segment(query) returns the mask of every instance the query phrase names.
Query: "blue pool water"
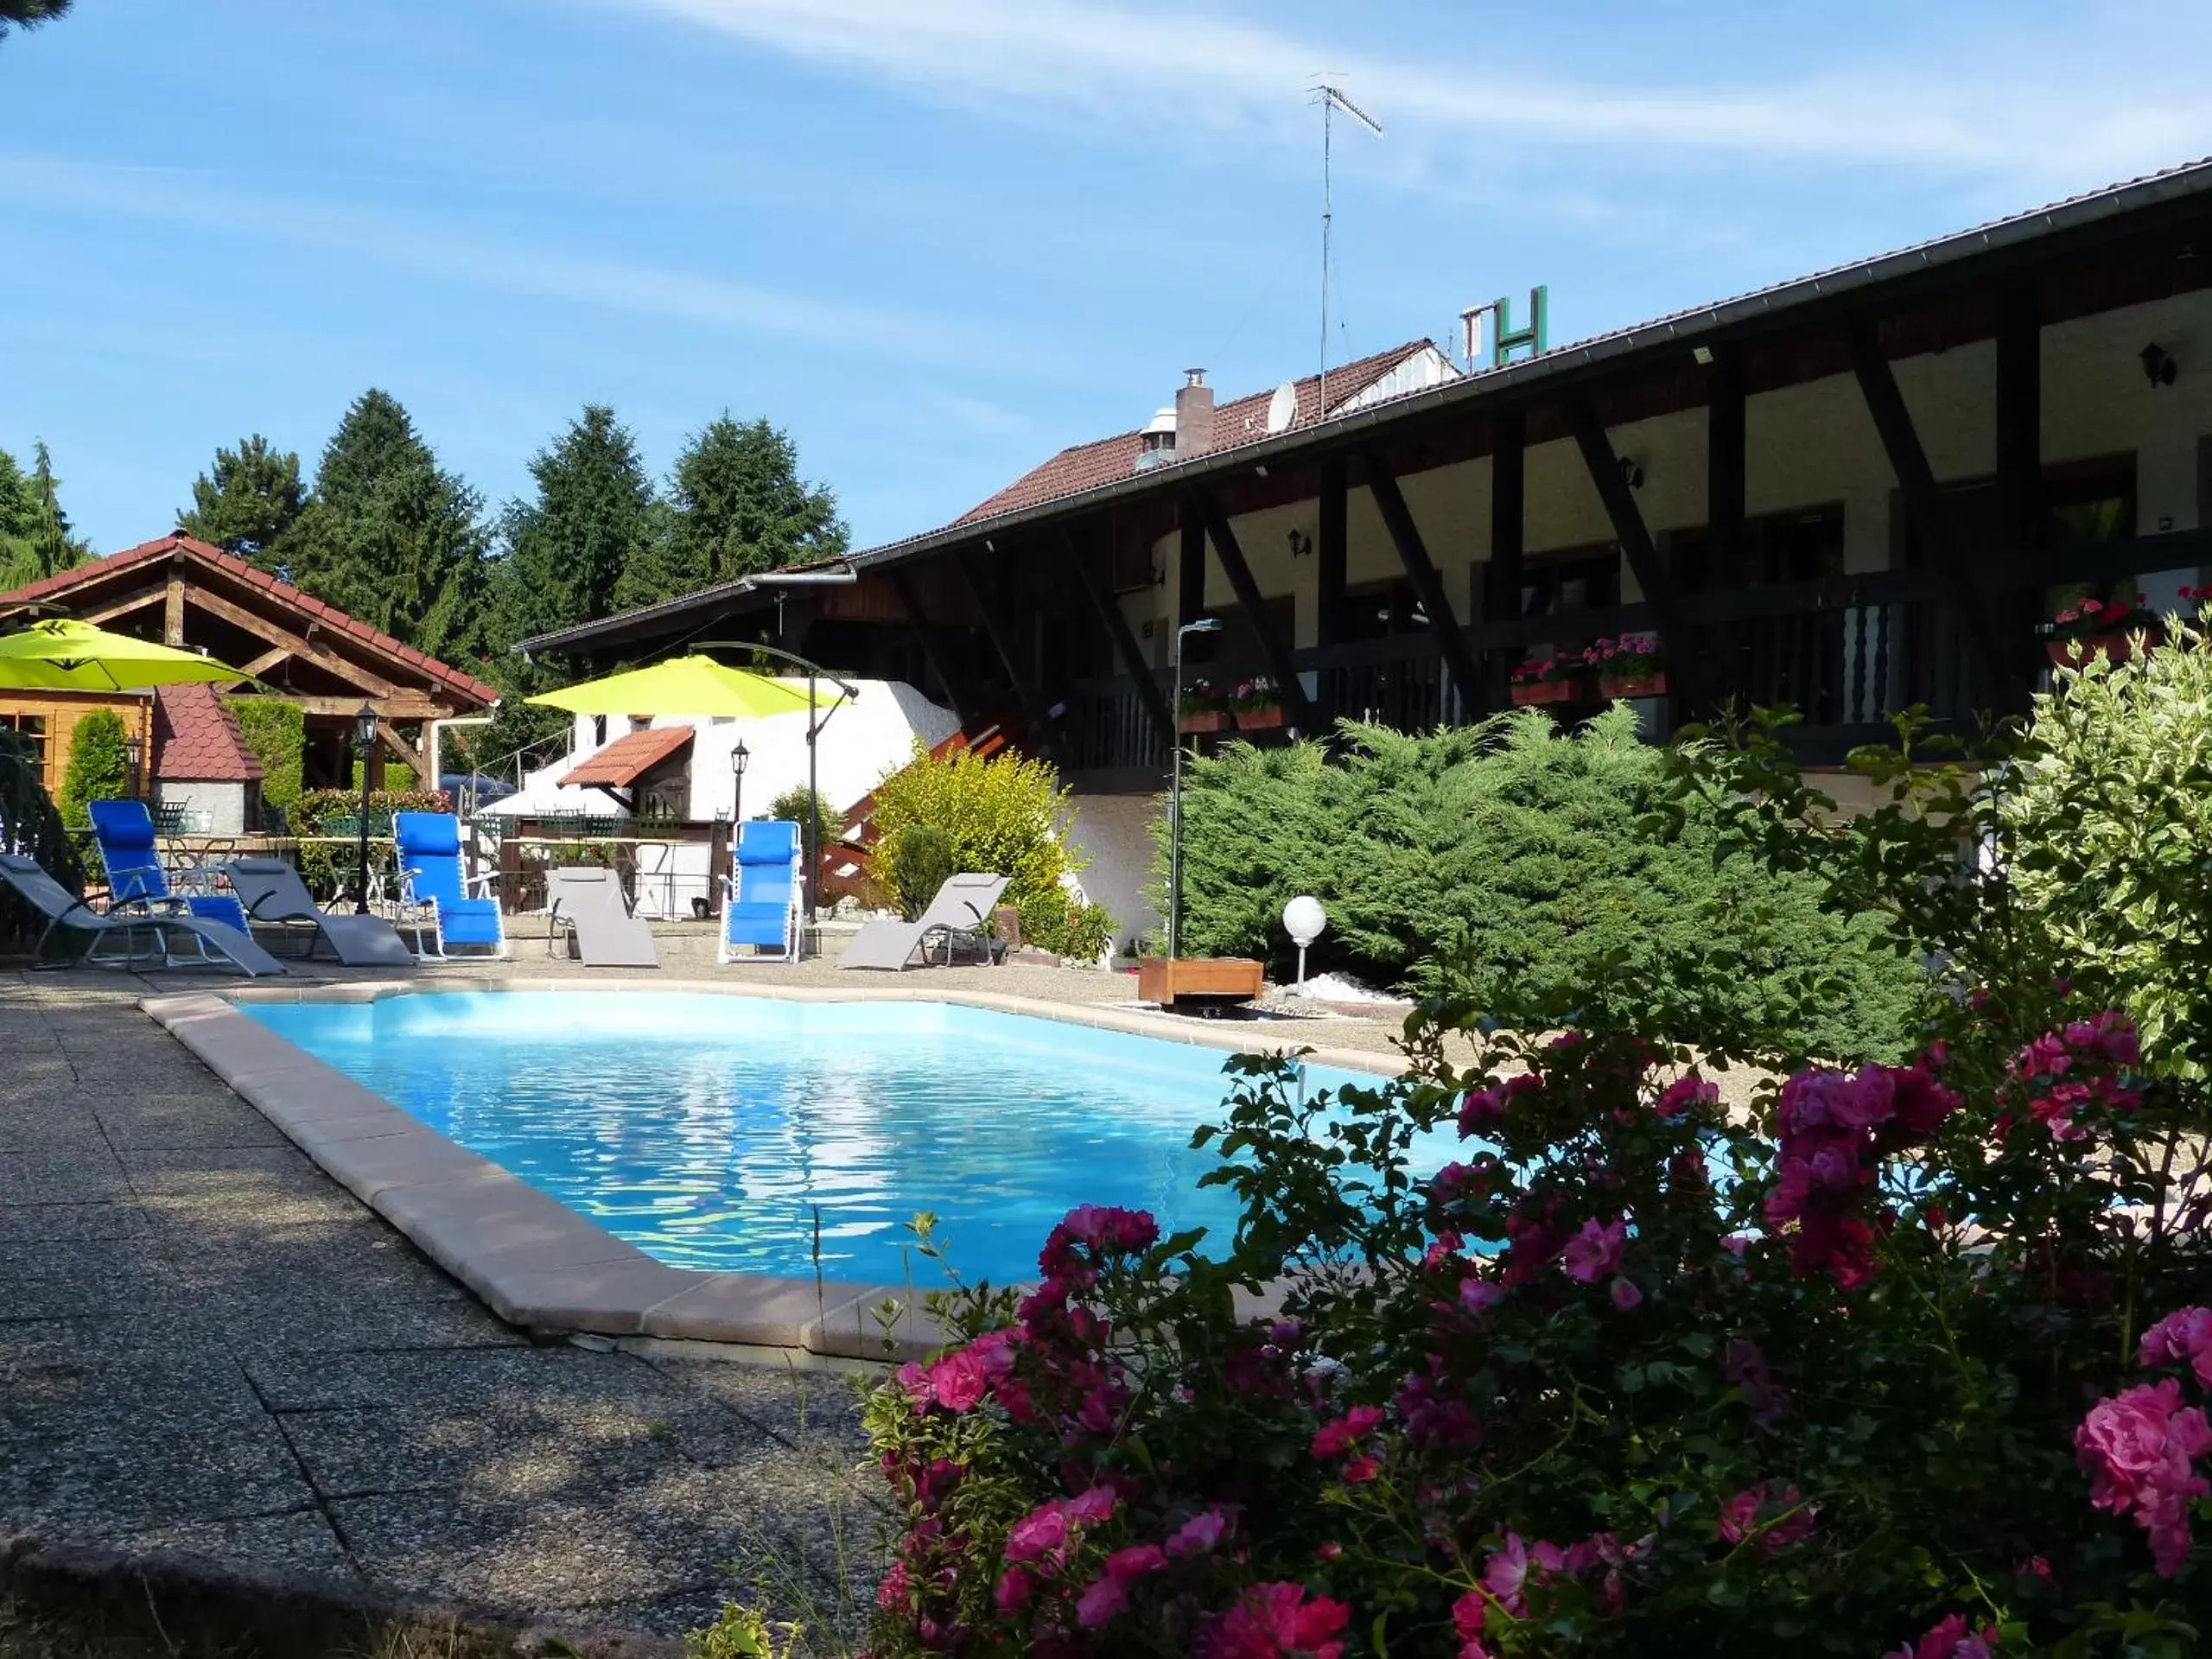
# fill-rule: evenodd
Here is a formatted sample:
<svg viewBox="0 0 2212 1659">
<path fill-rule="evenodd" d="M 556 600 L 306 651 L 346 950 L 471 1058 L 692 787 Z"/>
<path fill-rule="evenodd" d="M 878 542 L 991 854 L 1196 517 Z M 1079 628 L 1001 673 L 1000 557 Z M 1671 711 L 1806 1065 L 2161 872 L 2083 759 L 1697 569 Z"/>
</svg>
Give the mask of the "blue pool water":
<svg viewBox="0 0 2212 1659">
<path fill-rule="evenodd" d="M 818 1211 L 821 1270 L 829 1278 L 896 1282 L 936 1275 L 911 1253 L 912 1216 L 934 1211 L 945 1255 L 964 1276 L 1003 1282 L 1033 1276 L 1044 1235 L 1069 1208 L 1085 1202 L 1148 1208 L 1167 1229 L 1205 1225 L 1224 1249 L 1236 1214 L 1232 1197 L 1197 1181 L 1218 1159 L 1187 1145 L 1193 1128 L 1224 1119 L 1225 1054 L 1210 1048 L 933 1002 L 802 1003 L 709 994 L 459 992 L 404 995 L 367 1003 L 243 1003 L 245 1013 L 434 1128 L 668 1263 L 705 1269 L 811 1275 Z M 1309 1066 L 1309 1090 L 1376 1079 Z M 1424 1166 L 1441 1166 L 1457 1148 L 1440 1137 Z"/>
</svg>

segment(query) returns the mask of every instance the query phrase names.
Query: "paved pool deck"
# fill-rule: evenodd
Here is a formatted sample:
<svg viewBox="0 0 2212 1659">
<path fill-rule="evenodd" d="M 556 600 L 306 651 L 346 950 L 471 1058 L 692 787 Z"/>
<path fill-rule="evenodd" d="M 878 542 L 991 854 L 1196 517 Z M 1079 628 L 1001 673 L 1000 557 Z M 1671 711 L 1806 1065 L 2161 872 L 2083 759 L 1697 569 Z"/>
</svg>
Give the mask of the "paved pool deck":
<svg viewBox="0 0 2212 1659">
<path fill-rule="evenodd" d="M 135 1549 L 168 1548 L 257 1566 L 320 1573 L 522 1615 L 674 1632 L 700 1624 L 732 1596 L 792 1616 L 835 1607 L 841 1583 L 866 1597 L 874 1582 L 875 1492 L 848 1376 L 831 1361 L 750 1363 L 675 1344 L 540 1341 L 505 1322 L 310 1160 L 138 1007 L 142 998 L 238 987 L 231 976 L 0 972 L 0 1530 Z M 908 975 L 901 988 L 959 988 L 1071 1004 L 1128 1001 L 1128 976 L 1014 965 Z M 531 978 L 649 982 L 545 960 L 524 942 L 510 962 L 425 967 L 423 984 Z M 830 963 L 710 965 L 676 957 L 677 977 L 848 986 Z M 1386 1052 L 1394 1021 L 1298 1021 L 1295 1040 Z M 277 984 L 342 983 L 390 977 L 318 967 Z"/>
</svg>

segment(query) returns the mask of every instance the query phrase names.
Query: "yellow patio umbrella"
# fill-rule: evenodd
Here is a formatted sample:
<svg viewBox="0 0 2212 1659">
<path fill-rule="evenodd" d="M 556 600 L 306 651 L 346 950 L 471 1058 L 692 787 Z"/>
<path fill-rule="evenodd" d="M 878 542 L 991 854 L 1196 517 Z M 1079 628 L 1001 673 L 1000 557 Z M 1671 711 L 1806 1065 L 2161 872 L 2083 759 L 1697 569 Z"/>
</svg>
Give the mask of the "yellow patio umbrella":
<svg viewBox="0 0 2212 1659">
<path fill-rule="evenodd" d="M 584 715 L 650 715 L 753 718 L 803 711 L 810 708 L 808 690 L 794 682 L 722 664 L 703 655 L 693 654 L 591 680 L 528 698 L 527 702 Z"/>
<path fill-rule="evenodd" d="M 224 683 L 251 678 L 242 671 L 195 652 L 118 633 L 73 620 L 50 618 L 0 635 L 0 688 L 99 692 L 144 690 L 168 684 L 197 682 Z"/>
</svg>

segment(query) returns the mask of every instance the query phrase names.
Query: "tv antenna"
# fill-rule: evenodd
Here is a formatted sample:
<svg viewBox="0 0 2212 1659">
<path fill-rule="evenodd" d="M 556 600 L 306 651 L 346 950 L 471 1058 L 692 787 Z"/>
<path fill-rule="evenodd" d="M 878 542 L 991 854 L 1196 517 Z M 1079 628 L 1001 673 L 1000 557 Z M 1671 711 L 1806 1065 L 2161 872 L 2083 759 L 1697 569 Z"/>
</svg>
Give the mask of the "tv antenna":
<svg viewBox="0 0 2212 1659">
<path fill-rule="evenodd" d="M 1325 378 L 1328 357 L 1329 299 L 1332 213 L 1332 124 L 1334 113 L 1340 109 L 1380 137 L 1383 130 L 1379 123 L 1351 100 L 1339 86 L 1322 79 L 1311 88 L 1311 99 L 1324 110 L 1324 209 L 1321 219 L 1321 297 L 1319 340 L 1319 377 L 1317 382 L 1317 420 L 1325 417 L 1327 410 Z"/>
</svg>

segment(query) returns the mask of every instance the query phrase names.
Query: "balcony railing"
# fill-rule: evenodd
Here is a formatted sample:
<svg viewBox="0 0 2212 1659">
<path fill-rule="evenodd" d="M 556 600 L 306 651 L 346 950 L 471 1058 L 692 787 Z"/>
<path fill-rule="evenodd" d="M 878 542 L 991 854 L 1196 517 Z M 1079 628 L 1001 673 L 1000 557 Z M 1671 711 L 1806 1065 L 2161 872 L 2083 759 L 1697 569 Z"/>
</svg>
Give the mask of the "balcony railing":
<svg viewBox="0 0 2212 1659">
<path fill-rule="evenodd" d="M 1891 715 L 1919 703 L 1950 728 L 1969 731 L 1983 712 L 2024 713 L 2026 694 L 2047 667 L 2039 632 L 2048 588 L 2069 582 L 2107 582 L 2212 562 L 2212 531 L 2189 531 L 1976 564 L 1971 575 L 1980 620 L 1961 603 L 1953 578 L 1943 569 L 1877 572 L 1682 597 L 1677 626 L 1689 639 L 1665 641 L 1671 658 L 1688 665 L 1668 703 L 1672 720 L 1705 719 L 1726 701 L 1746 706 L 1792 705 L 1804 717 L 1793 739 L 1808 762 L 1839 760 L 1851 747 L 1882 736 Z M 1323 719 L 1350 717 L 1411 732 L 1475 721 L 1507 706 L 1506 671 L 1536 646 L 1577 651 L 1597 639 L 1662 627 L 1651 605 L 1470 625 L 1461 631 L 1481 673 L 1478 684 L 1454 684 L 1433 633 L 1419 633 L 1295 652 L 1294 662 Z M 1167 748 L 1147 718 L 1129 679 L 1086 681 L 1069 688 L 1058 733 L 1062 766 L 1074 773 L 1160 770 Z M 1205 671 L 1216 681 L 1265 671 L 1258 662 L 1211 662 Z"/>
</svg>

